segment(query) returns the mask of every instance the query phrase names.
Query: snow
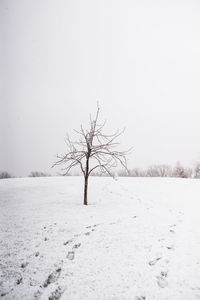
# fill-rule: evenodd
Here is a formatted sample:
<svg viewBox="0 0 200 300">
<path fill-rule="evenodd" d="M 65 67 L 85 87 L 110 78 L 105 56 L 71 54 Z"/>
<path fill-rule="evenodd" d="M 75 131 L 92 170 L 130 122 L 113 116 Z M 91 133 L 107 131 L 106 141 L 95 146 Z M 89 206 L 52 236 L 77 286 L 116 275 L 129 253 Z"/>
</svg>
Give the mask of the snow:
<svg viewBox="0 0 200 300">
<path fill-rule="evenodd" d="M 91 177 L 89 183 L 89 206 L 83 206 L 83 179 L 79 177 L 53 177 L 49 178 L 0 179 L 0 298 L 8 299 L 91 300 L 154 300 L 187 300 L 200 299 L 200 220 L 199 216 L 200 200 L 200 180 L 191 179 L 155 178 L 120 178 L 116 181 L 111 178 Z"/>
</svg>

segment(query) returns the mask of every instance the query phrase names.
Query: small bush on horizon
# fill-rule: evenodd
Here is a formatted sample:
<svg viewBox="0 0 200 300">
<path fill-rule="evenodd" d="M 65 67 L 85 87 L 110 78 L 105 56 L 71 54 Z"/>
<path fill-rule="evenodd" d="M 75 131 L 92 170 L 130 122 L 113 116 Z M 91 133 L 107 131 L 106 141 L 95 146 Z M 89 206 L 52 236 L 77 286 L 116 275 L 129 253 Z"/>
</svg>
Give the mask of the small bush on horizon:
<svg viewBox="0 0 200 300">
<path fill-rule="evenodd" d="M 176 166 L 173 169 L 172 173 L 172 177 L 185 178 L 192 178 L 193 176 L 192 177 L 193 172 L 191 168 L 185 168 L 178 162 Z"/>
<path fill-rule="evenodd" d="M 194 178 L 200 178 L 200 162 L 197 162 L 194 170 Z"/>
<path fill-rule="evenodd" d="M 28 177 L 49 177 L 52 175 L 42 172 L 36 171 L 32 171 L 29 175 Z"/>
<path fill-rule="evenodd" d="M 9 173 L 7 171 L 3 171 L 1 172 L 0 173 L 0 179 L 13 178 L 13 176 Z"/>
</svg>

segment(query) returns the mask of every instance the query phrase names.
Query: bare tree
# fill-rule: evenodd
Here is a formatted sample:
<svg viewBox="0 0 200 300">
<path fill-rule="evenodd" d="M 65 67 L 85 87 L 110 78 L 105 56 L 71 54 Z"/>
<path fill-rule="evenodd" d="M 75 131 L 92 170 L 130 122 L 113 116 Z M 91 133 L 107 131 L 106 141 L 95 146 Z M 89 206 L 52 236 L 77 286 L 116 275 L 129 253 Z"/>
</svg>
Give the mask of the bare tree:
<svg viewBox="0 0 200 300">
<path fill-rule="evenodd" d="M 100 108 L 98 107 L 95 119 L 93 121 L 90 115 L 90 121 L 89 130 L 85 129 L 81 126 L 79 131 L 73 130 L 78 134 L 79 138 L 78 140 L 74 142 L 70 139 L 68 134 L 65 140 L 67 147 L 67 152 L 63 154 L 57 156 L 57 160 L 52 167 L 64 164 L 65 166 L 62 170 L 65 172 L 61 175 L 67 175 L 72 168 L 79 166 L 83 174 L 84 178 L 84 205 L 88 204 L 87 198 L 88 184 L 88 179 L 92 172 L 95 170 L 102 174 L 108 174 L 109 176 L 113 176 L 111 169 L 119 164 L 126 170 L 127 170 L 126 154 L 131 150 L 125 151 L 116 151 L 112 149 L 120 143 L 116 143 L 116 139 L 124 132 L 117 130 L 113 135 L 107 135 L 102 133 L 105 123 L 102 125 L 98 124 L 98 121 Z"/>
</svg>

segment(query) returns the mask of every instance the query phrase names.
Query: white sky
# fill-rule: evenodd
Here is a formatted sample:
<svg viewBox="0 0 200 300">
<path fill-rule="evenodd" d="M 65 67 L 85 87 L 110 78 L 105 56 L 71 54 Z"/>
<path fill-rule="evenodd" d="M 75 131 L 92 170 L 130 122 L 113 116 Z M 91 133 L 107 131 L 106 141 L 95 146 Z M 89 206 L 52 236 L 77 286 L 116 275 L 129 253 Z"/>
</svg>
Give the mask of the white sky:
<svg viewBox="0 0 200 300">
<path fill-rule="evenodd" d="M 187 165 L 195 163 L 200 157 L 200 36 L 200 2 L 192 0 L 185 1 L 125 0 L 70 0 L 0 0 L 1 15 L 0 66 L 1 89 L 0 104 L 0 170 L 6 170 L 16 175 L 24 176 L 35 170 L 53 172 L 50 168 L 56 153 L 63 152 L 65 145 L 63 140 L 66 132 L 72 133 L 73 128 L 78 129 L 81 123 L 86 124 L 90 112 L 95 115 L 97 99 L 100 103 L 102 120 L 107 119 L 106 131 L 111 132 L 117 128 L 126 127 L 122 145 L 125 149 L 133 146 L 134 150 L 129 159 L 129 167 L 144 167 L 152 164 L 163 163 L 175 164 L 178 160 Z"/>
</svg>

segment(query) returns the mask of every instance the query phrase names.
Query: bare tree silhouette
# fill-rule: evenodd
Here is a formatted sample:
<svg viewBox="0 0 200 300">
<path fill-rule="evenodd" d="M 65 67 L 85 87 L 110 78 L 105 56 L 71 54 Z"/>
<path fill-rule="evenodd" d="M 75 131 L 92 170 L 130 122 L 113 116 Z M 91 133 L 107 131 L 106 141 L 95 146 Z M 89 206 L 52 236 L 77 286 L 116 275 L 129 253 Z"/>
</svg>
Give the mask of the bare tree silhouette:
<svg viewBox="0 0 200 300">
<path fill-rule="evenodd" d="M 105 125 L 105 123 L 102 125 L 98 124 L 99 113 L 100 109 L 97 105 L 97 111 L 96 116 L 93 121 L 90 115 L 90 121 L 89 130 L 85 129 L 81 126 L 79 131 L 75 130 L 79 137 L 77 141 L 72 141 L 68 135 L 65 140 L 67 147 L 67 152 L 63 154 L 57 156 L 57 160 L 52 167 L 60 165 L 65 165 L 65 167 L 61 170 L 64 171 L 62 175 L 67 175 L 72 168 L 79 166 L 83 174 L 84 178 L 84 205 L 88 204 L 87 198 L 88 186 L 88 180 L 90 175 L 94 170 L 98 170 L 101 174 L 104 173 L 108 174 L 109 176 L 113 176 L 111 169 L 115 167 L 119 164 L 128 172 L 127 167 L 126 155 L 129 153 L 130 149 L 127 151 L 116 151 L 112 149 L 119 145 L 116 140 L 124 131 L 117 130 L 114 134 L 108 135 L 104 134 L 102 131 Z"/>
</svg>

